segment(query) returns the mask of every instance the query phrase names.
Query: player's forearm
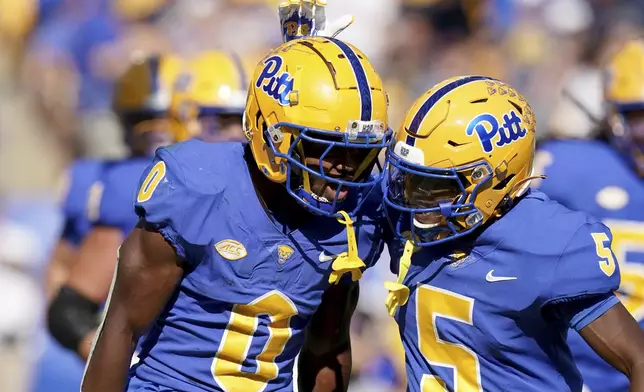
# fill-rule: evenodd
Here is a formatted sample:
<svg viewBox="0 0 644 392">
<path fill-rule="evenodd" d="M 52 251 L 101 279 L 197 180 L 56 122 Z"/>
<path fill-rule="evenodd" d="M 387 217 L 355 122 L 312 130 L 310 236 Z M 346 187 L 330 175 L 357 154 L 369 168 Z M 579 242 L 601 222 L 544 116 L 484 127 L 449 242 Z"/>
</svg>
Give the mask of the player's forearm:
<svg viewBox="0 0 644 392">
<path fill-rule="evenodd" d="M 319 392 L 346 391 L 348 388 L 349 380 L 351 373 L 351 349 L 348 342 L 334 351 L 318 355 L 305 347 L 300 354 L 298 364 L 298 389 L 302 392 Z"/>
<path fill-rule="evenodd" d="M 644 361 L 638 361 L 630 365 L 626 374 L 629 379 L 630 383 L 629 392 L 644 392 Z"/>
<path fill-rule="evenodd" d="M 50 261 L 47 272 L 46 281 L 46 289 L 48 301 L 49 300 L 53 299 L 67 279 L 75 258 L 74 250 L 70 244 L 65 240 L 61 240 L 54 251 L 52 259 Z"/>
<path fill-rule="evenodd" d="M 102 328 L 99 332 L 98 339 L 89 359 L 81 390 L 83 392 L 104 392 L 123 391 L 129 367 L 137 336 L 133 329 L 125 323 L 120 323 L 116 320 L 107 317 Z"/>
<path fill-rule="evenodd" d="M 644 374 L 640 373 L 639 375 L 635 375 L 630 378 L 630 386 L 629 391 L 632 392 L 644 392 Z"/>
</svg>

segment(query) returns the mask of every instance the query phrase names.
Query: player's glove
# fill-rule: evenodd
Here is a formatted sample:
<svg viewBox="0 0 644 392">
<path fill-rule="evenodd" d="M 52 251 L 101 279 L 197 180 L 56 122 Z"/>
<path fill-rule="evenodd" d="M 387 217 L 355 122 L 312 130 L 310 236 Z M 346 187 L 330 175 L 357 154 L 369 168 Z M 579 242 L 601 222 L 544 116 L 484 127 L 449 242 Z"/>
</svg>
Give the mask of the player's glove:
<svg viewBox="0 0 644 392">
<path fill-rule="evenodd" d="M 335 37 L 339 34 L 354 22 L 354 17 L 351 15 L 345 15 L 332 22 L 327 23 L 326 15 L 326 11 L 327 0 L 289 0 L 279 4 L 279 13 L 283 42 L 287 42 L 299 38 L 307 36 L 314 36 Z"/>
</svg>

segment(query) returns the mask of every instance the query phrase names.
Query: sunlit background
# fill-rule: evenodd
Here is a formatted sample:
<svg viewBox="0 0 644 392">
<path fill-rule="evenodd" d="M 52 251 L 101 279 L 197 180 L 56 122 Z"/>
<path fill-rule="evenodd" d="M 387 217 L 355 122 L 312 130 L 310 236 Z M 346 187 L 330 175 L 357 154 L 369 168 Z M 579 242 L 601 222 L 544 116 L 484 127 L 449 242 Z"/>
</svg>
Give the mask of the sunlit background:
<svg viewBox="0 0 644 392">
<path fill-rule="evenodd" d="M 78 157 L 122 158 L 128 153 L 120 126 L 110 107 L 113 83 L 136 54 L 172 52 L 187 57 L 206 49 L 223 48 L 237 52 L 249 69 L 271 48 L 282 43 L 275 0 L 0 0 L 0 392 L 43 392 L 78 391 L 84 363 L 60 347 L 47 334 L 42 315 L 53 290 L 48 284 L 48 261 L 62 228 L 62 217 L 58 206 L 70 161 Z M 482 74 L 505 80 L 524 94 L 536 112 L 539 138 L 555 135 L 584 138 L 598 125 L 592 119 L 602 117 L 601 65 L 615 46 L 640 33 L 644 24 L 644 1 L 632 0 L 329 0 L 328 17 L 354 14 L 357 22 L 340 36 L 364 50 L 382 76 L 390 98 L 390 126 L 396 130 L 414 99 L 435 83 L 447 77 L 465 74 Z M 385 311 L 383 280 L 389 277 L 389 260 L 384 260 L 363 279 L 360 305 L 352 323 L 354 361 L 352 391 L 403 391 L 405 382 L 395 340 L 395 326 Z"/>
</svg>

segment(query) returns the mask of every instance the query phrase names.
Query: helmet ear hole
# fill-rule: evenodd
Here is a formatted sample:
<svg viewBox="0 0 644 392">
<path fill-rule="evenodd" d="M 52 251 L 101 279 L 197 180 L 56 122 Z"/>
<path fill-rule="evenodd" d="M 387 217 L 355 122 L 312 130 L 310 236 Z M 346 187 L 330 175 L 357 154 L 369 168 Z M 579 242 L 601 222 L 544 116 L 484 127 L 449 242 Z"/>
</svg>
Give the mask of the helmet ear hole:
<svg viewBox="0 0 644 392">
<path fill-rule="evenodd" d="M 265 121 L 263 121 L 263 117 L 261 111 L 262 110 L 258 110 L 255 117 L 255 129 L 259 130 L 261 133 L 263 140 L 266 145 L 269 145 L 269 142 L 267 132 L 267 126 Z"/>
<path fill-rule="evenodd" d="M 495 190 L 501 190 L 505 188 L 515 176 L 515 174 L 511 174 L 497 184 L 492 188 Z"/>
</svg>

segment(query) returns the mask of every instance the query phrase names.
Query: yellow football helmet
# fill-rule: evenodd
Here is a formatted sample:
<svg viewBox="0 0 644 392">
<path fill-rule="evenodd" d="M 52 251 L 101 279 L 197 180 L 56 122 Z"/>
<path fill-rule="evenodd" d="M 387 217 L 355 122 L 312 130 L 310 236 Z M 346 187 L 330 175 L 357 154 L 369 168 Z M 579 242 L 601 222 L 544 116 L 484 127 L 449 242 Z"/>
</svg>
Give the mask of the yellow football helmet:
<svg viewBox="0 0 644 392">
<path fill-rule="evenodd" d="M 39 16 L 41 4 L 35 0 L 25 0 L 21 1 L 7 0 L 0 0 L 0 37 L 5 36 L 14 40 L 21 40 L 25 39 L 35 26 Z"/>
<path fill-rule="evenodd" d="M 341 209 L 350 214 L 358 210 L 367 193 L 380 182 L 382 174 L 375 177 L 371 175 L 378 153 L 389 144 L 393 132 L 388 128 L 387 109 L 387 98 L 380 78 L 365 55 L 354 47 L 335 38 L 307 37 L 288 42 L 269 53 L 256 68 L 249 89 L 244 118 L 244 131 L 249 141 L 254 158 L 261 172 L 274 182 L 285 184 L 288 193 L 311 211 L 326 216 L 336 216 Z M 349 192 L 353 188 L 361 188 L 363 192 Z"/>
<path fill-rule="evenodd" d="M 535 146 L 535 119 L 531 107 L 517 91 L 500 81 L 482 76 L 464 76 L 448 79 L 433 87 L 414 103 L 387 154 L 389 166 L 385 202 L 391 209 L 387 214 L 399 237 L 408 239 L 418 246 L 428 246 L 466 235 L 492 218 L 500 216 L 512 205 L 513 200 L 527 189 L 532 169 Z"/>
<path fill-rule="evenodd" d="M 175 87 L 172 101 L 173 113 L 186 127 L 185 134 L 191 136 L 198 136 L 208 141 L 227 139 L 244 138 L 241 129 L 241 120 L 244 110 L 247 91 L 247 75 L 240 60 L 236 55 L 223 51 L 207 51 L 200 54 L 187 63 L 187 69 L 178 77 Z"/>
<path fill-rule="evenodd" d="M 149 155 L 159 146 L 182 140 L 182 136 L 178 134 L 179 128 L 170 118 L 170 109 L 173 85 L 182 67 L 182 61 L 178 58 L 167 55 L 154 55 L 135 59 L 122 76 L 116 81 L 114 90 L 112 107 L 114 112 L 118 115 L 126 131 L 126 140 L 136 154 L 144 153 Z"/>
<path fill-rule="evenodd" d="M 132 20 L 140 20 L 151 16 L 160 11 L 163 7 L 168 5 L 169 1 L 165 0 L 112 0 L 112 8 L 115 13 L 123 19 Z"/>
<path fill-rule="evenodd" d="M 612 56 L 605 73 L 606 77 L 604 95 L 607 108 L 609 137 L 610 141 L 626 156 L 640 175 L 644 177 L 644 38 L 628 42 Z"/>
</svg>

